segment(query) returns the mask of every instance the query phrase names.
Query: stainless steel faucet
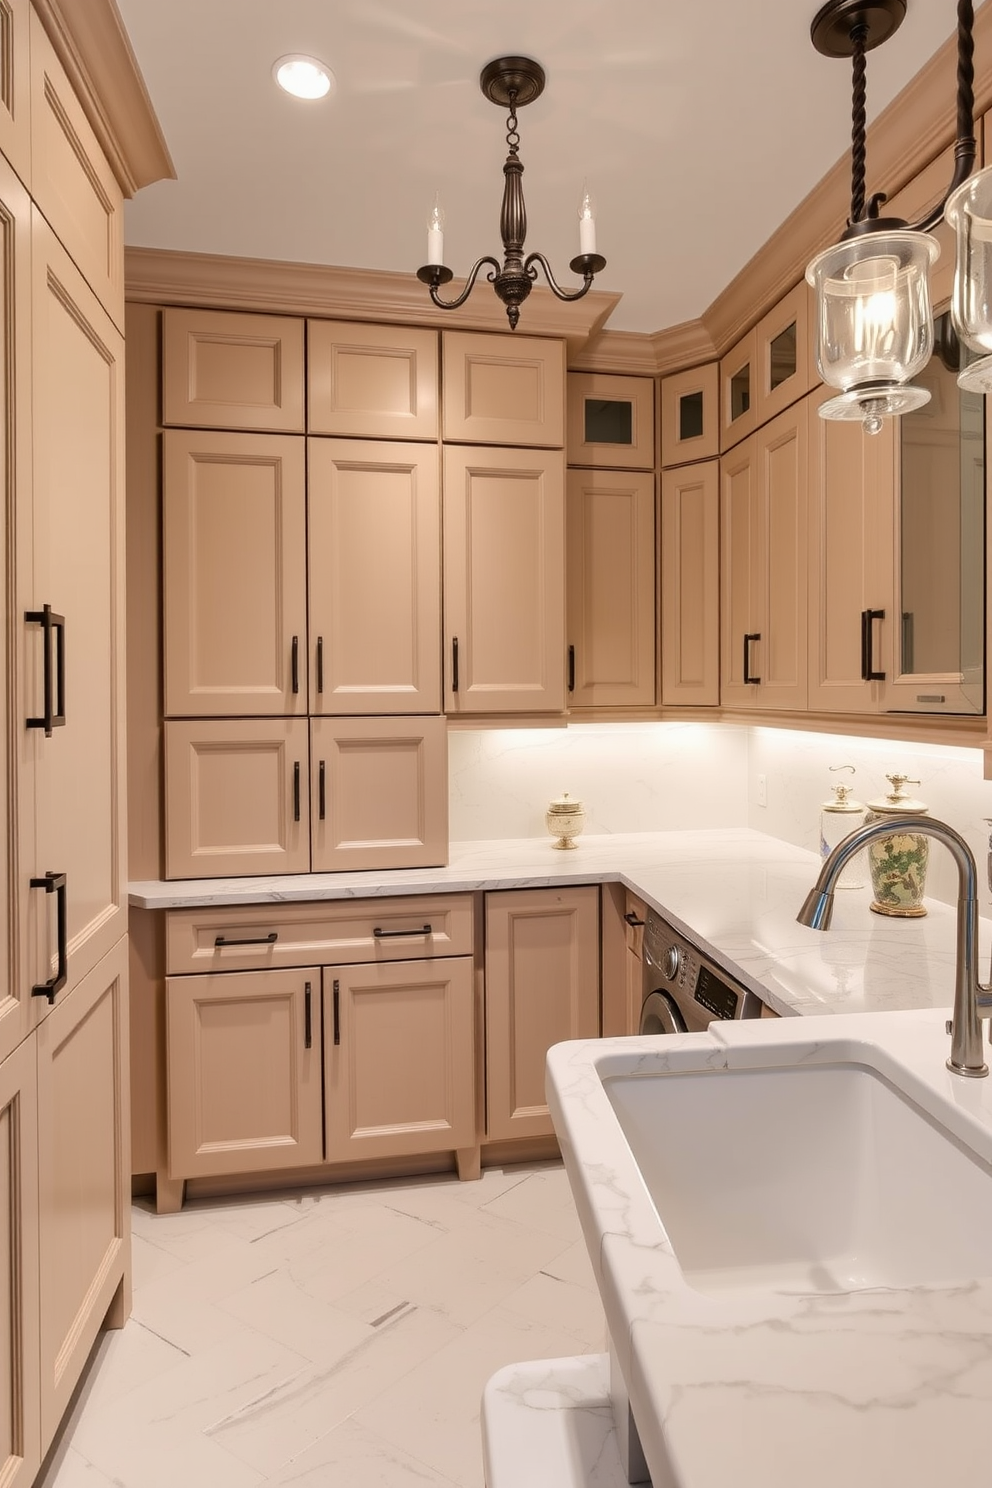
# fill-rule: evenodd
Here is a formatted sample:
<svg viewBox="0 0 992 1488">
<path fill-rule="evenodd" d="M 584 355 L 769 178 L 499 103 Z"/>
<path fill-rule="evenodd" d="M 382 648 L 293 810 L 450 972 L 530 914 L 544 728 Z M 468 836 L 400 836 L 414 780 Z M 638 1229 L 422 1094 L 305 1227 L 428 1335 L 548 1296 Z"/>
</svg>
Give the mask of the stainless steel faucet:
<svg viewBox="0 0 992 1488">
<path fill-rule="evenodd" d="M 929 836 L 945 845 L 957 864 L 959 881 L 957 907 L 956 959 L 953 1016 L 948 1028 L 953 1040 L 947 1067 L 959 1076 L 978 1077 L 989 1075 L 988 1065 L 984 1062 L 980 1019 L 992 1016 L 992 987 L 979 982 L 977 972 L 978 933 L 977 866 L 968 843 L 949 825 L 928 815 L 888 815 L 859 828 L 840 842 L 825 860 L 815 884 L 797 916 L 798 923 L 817 930 L 828 930 L 832 915 L 835 887 L 840 874 L 852 857 L 869 842 L 898 833 L 916 833 Z M 992 841 L 990 837 L 989 875 L 992 883 Z"/>
</svg>

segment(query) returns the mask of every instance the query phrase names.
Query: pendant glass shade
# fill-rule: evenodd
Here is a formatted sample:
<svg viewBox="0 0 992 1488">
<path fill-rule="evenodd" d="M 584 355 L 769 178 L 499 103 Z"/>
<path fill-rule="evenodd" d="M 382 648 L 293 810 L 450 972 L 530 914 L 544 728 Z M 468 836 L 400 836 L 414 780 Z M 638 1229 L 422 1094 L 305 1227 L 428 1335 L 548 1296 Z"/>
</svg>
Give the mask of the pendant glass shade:
<svg viewBox="0 0 992 1488">
<path fill-rule="evenodd" d="M 979 393 L 992 392 L 992 166 L 971 177 L 950 196 L 944 214 L 956 237 L 956 267 L 951 309 L 953 325 L 961 341 L 980 358 L 961 370 L 958 380 L 961 387 Z"/>
<path fill-rule="evenodd" d="M 924 233 L 904 228 L 863 232 L 823 252 L 809 264 L 805 276 L 817 293 L 816 358 L 824 382 L 840 391 L 841 396 L 820 406 L 823 418 L 860 419 L 868 432 L 879 432 L 882 418 L 920 406 L 930 399 L 927 390 L 908 386 L 912 377 L 926 365 L 934 346 L 928 271 L 940 252 L 936 239 Z"/>
</svg>

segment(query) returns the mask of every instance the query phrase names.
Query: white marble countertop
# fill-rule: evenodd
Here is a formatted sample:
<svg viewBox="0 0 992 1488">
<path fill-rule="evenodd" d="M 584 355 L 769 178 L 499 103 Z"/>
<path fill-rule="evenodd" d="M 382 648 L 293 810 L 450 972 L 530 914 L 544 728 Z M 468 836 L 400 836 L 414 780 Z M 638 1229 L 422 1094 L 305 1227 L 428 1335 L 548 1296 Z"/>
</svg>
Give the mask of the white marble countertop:
<svg viewBox="0 0 992 1488">
<path fill-rule="evenodd" d="M 820 865 L 815 854 L 755 831 L 734 829 L 582 837 L 575 851 L 557 851 L 549 838 L 452 844 L 448 866 L 438 868 L 251 878 L 137 882 L 130 885 L 130 904 L 146 909 L 290 902 L 437 892 L 494 890 L 619 881 L 632 889 L 742 979 L 774 1010 L 783 1014 L 869 1012 L 951 1005 L 955 952 L 955 913 L 948 905 L 928 899 L 928 916 L 915 920 L 890 919 L 869 912 L 870 890 L 838 890 L 832 929 L 824 934 L 799 926 L 794 919 Z M 992 937 L 992 924 L 981 922 L 983 954 Z"/>
<path fill-rule="evenodd" d="M 549 1054 L 548 1097 L 617 1356 L 654 1483 L 685 1488 L 985 1488 L 992 1478 L 987 1422 L 992 1399 L 992 1242 L 980 1234 L 970 1235 L 966 1277 L 928 1281 L 892 1279 L 807 1288 L 758 1278 L 722 1292 L 700 1290 L 686 1279 L 664 1225 L 664 1195 L 655 1208 L 601 1081 L 704 1071 L 706 1080 L 748 1068 L 846 1063 L 874 1070 L 964 1149 L 976 1154 L 978 1183 L 992 1184 L 992 1078 L 971 1080 L 950 1074 L 943 1063 L 950 1048 L 941 1013 L 930 1010 L 895 1014 L 713 1024 L 705 1034 L 575 1042 L 556 1046 Z M 943 1215 L 954 1196 L 932 1194 L 921 1175 L 912 1202 L 924 1227 L 928 1211 Z M 747 1121 L 740 1122 L 728 1139 L 747 1162 Z M 879 1175 L 862 1201 L 872 1202 L 886 1175 Z"/>
</svg>

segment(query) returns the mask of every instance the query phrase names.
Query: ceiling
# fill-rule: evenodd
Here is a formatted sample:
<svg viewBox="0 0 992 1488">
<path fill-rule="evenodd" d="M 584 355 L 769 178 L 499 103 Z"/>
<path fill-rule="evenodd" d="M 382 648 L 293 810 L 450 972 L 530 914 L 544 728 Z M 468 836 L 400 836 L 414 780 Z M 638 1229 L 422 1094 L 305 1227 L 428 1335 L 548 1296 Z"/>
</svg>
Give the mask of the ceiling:
<svg viewBox="0 0 992 1488">
<path fill-rule="evenodd" d="M 127 205 L 126 236 L 129 245 L 410 272 L 425 261 L 427 216 L 437 194 L 446 212 L 445 257 L 458 279 L 482 253 L 501 256 L 498 227 L 506 115 L 483 97 L 477 80 L 484 62 L 503 54 L 533 55 L 548 73 L 545 93 L 519 114 L 530 249 L 544 252 L 562 284 L 574 283 L 567 264 L 578 251 L 577 208 L 585 183 L 595 199 L 599 249 L 609 261 L 596 286 L 623 295 L 608 323 L 611 329 L 653 332 L 700 315 L 849 146 L 851 64 L 820 57 L 809 42 L 809 24 L 821 0 L 535 0 L 482 4 L 472 0 L 117 0 L 179 176 L 144 189 Z M 876 116 L 956 28 L 954 0 L 910 0 L 907 18 L 895 36 L 868 58 L 869 118 Z M 312 53 L 333 68 L 337 91 L 315 104 L 292 99 L 273 83 L 272 63 L 287 53 Z M 868 189 L 885 189 L 872 175 L 869 153 Z"/>
</svg>

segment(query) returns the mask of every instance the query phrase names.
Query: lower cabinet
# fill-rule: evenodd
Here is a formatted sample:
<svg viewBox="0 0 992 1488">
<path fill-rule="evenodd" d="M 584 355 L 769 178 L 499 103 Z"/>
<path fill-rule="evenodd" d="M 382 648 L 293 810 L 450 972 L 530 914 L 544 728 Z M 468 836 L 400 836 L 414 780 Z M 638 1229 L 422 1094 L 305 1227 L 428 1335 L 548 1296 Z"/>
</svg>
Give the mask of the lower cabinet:
<svg viewBox="0 0 992 1488">
<path fill-rule="evenodd" d="M 37 1068 L 35 1039 L 29 1036 L 0 1065 L 0 1339 L 0 1481 L 8 1488 L 30 1488 L 41 1462 L 39 1337 L 37 1320 L 39 1300 L 39 1225 L 37 1147 Z"/>
<path fill-rule="evenodd" d="M 490 892 L 486 896 L 486 967 L 487 1137 L 490 1141 L 553 1135 L 553 1125 L 545 1098 L 545 1064 L 547 1051 L 555 1042 L 600 1036 L 599 892 L 595 886 L 573 888 Z"/>
</svg>

